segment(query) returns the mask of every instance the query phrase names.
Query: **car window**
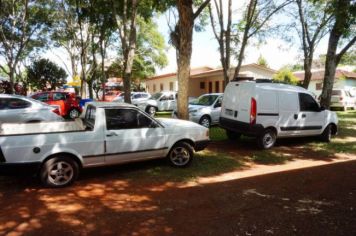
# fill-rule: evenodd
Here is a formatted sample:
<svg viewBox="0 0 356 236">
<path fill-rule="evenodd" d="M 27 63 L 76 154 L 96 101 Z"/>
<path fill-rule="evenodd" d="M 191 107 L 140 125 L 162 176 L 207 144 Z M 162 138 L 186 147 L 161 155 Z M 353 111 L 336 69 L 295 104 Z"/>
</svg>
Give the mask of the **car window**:
<svg viewBox="0 0 356 236">
<path fill-rule="evenodd" d="M 39 94 L 35 96 L 34 95 L 34 99 L 44 102 L 47 102 L 49 99 L 49 94 L 47 93 L 43 93 L 45 94 Z"/>
<path fill-rule="evenodd" d="M 53 100 L 56 101 L 61 100 L 65 100 L 66 98 L 65 94 L 61 93 L 54 93 L 53 96 Z"/>
<path fill-rule="evenodd" d="M 31 103 L 27 101 L 21 99 L 15 98 L 2 98 L 0 104 L 0 109 L 22 109 L 26 108 L 31 107 Z"/>
<path fill-rule="evenodd" d="M 171 94 L 170 96 L 169 94 L 168 100 L 174 100 L 175 99 L 173 94 Z"/>
<path fill-rule="evenodd" d="M 136 110 L 132 109 L 106 109 L 105 112 L 106 116 L 106 120 L 107 130 L 133 129 L 154 127 L 155 126 L 154 121 L 142 113 Z"/>
<path fill-rule="evenodd" d="M 332 94 L 330 95 L 335 96 L 341 96 L 342 94 L 341 95 L 341 90 L 332 90 Z"/>
<path fill-rule="evenodd" d="M 90 123 L 90 126 L 94 127 L 95 123 L 96 113 L 96 108 L 92 106 L 88 106 L 86 110 L 85 119 L 85 120 L 89 125 Z"/>
<path fill-rule="evenodd" d="M 216 102 L 214 106 L 215 108 L 220 107 L 221 107 L 222 103 L 222 97 L 219 97 Z"/>
<path fill-rule="evenodd" d="M 219 95 L 204 95 L 202 96 L 201 96 L 197 99 L 190 102 L 190 104 L 196 105 L 207 106 L 211 106 L 215 101 L 218 96 Z"/>
<path fill-rule="evenodd" d="M 300 111 L 320 111 L 319 106 L 318 104 L 312 96 L 308 94 L 300 93 L 299 93 Z"/>
</svg>

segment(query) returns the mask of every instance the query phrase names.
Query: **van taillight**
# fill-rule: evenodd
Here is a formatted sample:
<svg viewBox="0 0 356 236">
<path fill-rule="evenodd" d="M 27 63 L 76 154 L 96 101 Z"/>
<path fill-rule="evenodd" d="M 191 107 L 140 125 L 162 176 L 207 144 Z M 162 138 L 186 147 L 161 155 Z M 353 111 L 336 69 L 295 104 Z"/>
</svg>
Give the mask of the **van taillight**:
<svg viewBox="0 0 356 236">
<path fill-rule="evenodd" d="M 255 99 L 253 98 L 251 98 L 250 116 L 250 123 L 251 125 L 256 124 L 257 107 L 257 104 Z"/>
</svg>

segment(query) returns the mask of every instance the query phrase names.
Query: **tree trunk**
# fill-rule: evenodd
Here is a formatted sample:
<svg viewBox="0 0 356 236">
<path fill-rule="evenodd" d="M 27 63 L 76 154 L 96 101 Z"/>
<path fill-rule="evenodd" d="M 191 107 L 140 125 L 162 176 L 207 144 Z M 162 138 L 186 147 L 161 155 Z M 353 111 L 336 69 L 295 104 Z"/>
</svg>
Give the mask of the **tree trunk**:
<svg viewBox="0 0 356 236">
<path fill-rule="evenodd" d="M 312 75 L 311 69 L 312 65 L 312 58 L 313 58 L 312 54 L 309 54 L 304 60 L 304 68 L 305 74 L 303 82 L 303 87 L 306 89 L 308 89 L 311 79 Z"/>
<path fill-rule="evenodd" d="M 91 99 L 93 99 L 93 80 L 90 80 L 88 83 L 89 97 Z"/>
<path fill-rule="evenodd" d="M 178 117 L 182 119 L 189 119 L 188 106 L 189 87 L 190 69 L 190 63 L 192 51 L 192 41 L 194 20 L 193 13 L 193 4 L 192 0 L 177 0 L 177 4 L 179 15 L 178 28 L 178 44 L 177 50 L 178 82 L 179 94 L 177 104 Z"/>
<path fill-rule="evenodd" d="M 234 79 L 238 77 L 241 67 L 243 59 L 244 59 L 244 53 L 247 43 L 247 34 L 246 32 L 246 37 L 244 36 L 241 46 L 238 58 L 238 63 L 235 69 L 234 76 L 232 79 Z"/>
<path fill-rule="evenodd" d="M 10 94 L 14 94 L 14 90 L 15 78 L 15 69 L 13 67 L 9 67 L 9 86 L 8 91 Z"/>
<path fill-rule="evenodd" d="M 326 58 L 325 67 L 325 71 L 322 91 L 320 104 L 326 108 L 329 108 L 330 106 L 331 95 L 333 87 L 335 74 L 336 70 L 337 62 L 336 57 L 337 59 L 336 52 L 338 43 L 341 35 L 337 35 L 333 29 L 330 34 L 327 53 Z"/>
</svg>

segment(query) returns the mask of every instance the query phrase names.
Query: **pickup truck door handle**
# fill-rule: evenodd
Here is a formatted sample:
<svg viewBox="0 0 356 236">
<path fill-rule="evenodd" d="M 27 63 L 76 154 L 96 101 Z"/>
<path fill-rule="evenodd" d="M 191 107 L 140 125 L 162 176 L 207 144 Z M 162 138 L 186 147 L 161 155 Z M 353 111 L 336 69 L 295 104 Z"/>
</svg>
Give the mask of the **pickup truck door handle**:
<svg viewBox="0 0 356 236">
<path fill-rule="evenodd" d="M 302 114 L 302 118 L 305 118 L 306 116 L 306 114 Z"/>
<path fill-rule="evenodd" d="M 111 132 L 109 133 L 106 134 L 107 137 L 118 136 L 115 132 Z"/>
</svg>

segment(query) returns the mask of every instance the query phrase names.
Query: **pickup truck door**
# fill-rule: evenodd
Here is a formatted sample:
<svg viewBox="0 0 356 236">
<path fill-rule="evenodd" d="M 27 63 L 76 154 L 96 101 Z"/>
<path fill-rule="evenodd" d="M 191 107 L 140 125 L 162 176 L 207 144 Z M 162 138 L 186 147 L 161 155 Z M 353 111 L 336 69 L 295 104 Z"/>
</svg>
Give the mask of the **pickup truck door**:
<svg viewBox="0 0 356 236">
<path fill-rule="evenodd" d="M 134 161 L 135 160 L 155 158 L 164 156 L 166 149 L 167 149 L 166 144 L 167 137 L 166 137 L 164 128 L 154 120 L 137 109 L 133 108 L 111 108 L 105 110 L 106 119 L 105 150 L 105 160 L 106 164 L 110 164 Z"/>
</svg>

